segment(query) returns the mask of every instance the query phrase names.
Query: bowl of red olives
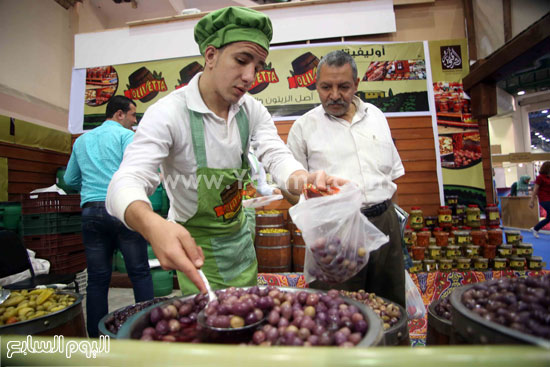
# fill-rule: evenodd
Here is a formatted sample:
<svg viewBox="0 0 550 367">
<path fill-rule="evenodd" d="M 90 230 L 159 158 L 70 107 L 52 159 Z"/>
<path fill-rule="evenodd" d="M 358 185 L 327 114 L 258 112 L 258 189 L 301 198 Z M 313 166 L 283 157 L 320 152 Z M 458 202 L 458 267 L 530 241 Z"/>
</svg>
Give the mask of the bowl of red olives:
<svg viewBox="0 0 550 367">
<path fill-rule="evenodd" d="M 465 286 L 455 289 L 451 294 L 452 318 L 453 333 L 457 334 L 457 341 L 472 344 L 530 344 L 550 349 L 550 274 L 536 277 L 516 278 L 503 278 Z"/>
<path fill-rule="evenodd" d="M 215 327 L 219 327 L 224 330 L 228 327 L 244 328 L 247 332 L 212 335 L 212 328 L 204 328 L 198 321 L 199 313 L 208 305 L 208 296 L 200 294 L 171 299 L 143 310 L 136 314 L 123 325 L 118 335 L 118 339 L 139 339 L 145 341 L 242 344 L 268 346 L 335 346 L 346 347 L 379 345 L 384 343 L 382 324 L 380 318 L 370 308 L 359 302 L 340 295 L 337 290 L 323 291 L 308 289 L 267 286 L 241 287 L 215 291 L 219 303 L 209 304 L 210 311 L 204 316 L 209 319 L 204 321 Z"/>
</svg>

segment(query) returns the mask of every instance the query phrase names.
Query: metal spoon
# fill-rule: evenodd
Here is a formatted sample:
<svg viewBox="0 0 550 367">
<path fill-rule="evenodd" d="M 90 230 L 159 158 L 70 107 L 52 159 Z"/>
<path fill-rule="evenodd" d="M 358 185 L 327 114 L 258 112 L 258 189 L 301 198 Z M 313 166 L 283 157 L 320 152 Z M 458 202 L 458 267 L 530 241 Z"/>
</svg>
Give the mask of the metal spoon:
<svg viewBox="0 0 550 367">
<path fill-rule="evenodd" d="M 1 304 L 6 300 L 8 299 L 11 293 L 11 291 L 7 289 L 0 289 L 0 304 Z"/>
<path fill-rule="evenodd" d="M 215 293 L 212 289 L 210 285 L 208 280 L 205 275 L 201 269 L 198 270 L 200 276 L 206 287 L 209 298 L 208 303 L 212 302 L 213 300 L 217 300 L 217 297 Z"/>
</svg>

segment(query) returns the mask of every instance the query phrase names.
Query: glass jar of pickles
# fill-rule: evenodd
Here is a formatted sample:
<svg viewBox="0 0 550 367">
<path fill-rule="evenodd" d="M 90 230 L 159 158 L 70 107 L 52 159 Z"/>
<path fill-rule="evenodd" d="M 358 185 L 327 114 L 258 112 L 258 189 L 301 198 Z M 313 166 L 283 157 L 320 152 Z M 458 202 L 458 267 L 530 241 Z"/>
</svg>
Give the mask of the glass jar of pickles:
<svg viewBox="0 0 550 367">
<path fill-rule="evenodd" d="M 480 247 L 475 245 L 468 245 L 464 248 L 463 246 L 463 249 L 465 249 L 464 256 L 470 258 L 474 258 L 479 256 L 479 251 Z"/>
<path fill-rule="evenodd" d="M 445 197 L 447 205 L 451 206 L 454 205 L 458 204 L 458 196 L 456 195 L 449 195 L 445 196 Z"/>
<path fill-rule="evenodd" d="M 447 245 L 445 256 L 450 259 L 455 259 L 461 256 L 461 254 L 460 247 L 455 245 L 449 245 L 448 247 Z"/>
<path fill-rule="evenodd" d="M 454 214 L 460 217 L 465 215 L 466 206 L 464 205 L 458 205 L 458 203 L 455 207 L 455 212 Z"/>
<path fill-rule="evenodd" d="M 471 240 L 474 245 L 482 247 L 487 245 L 487 231 L 486 231 L 479 229 L 473 229 L 470 233 Z"/>
<path fill-rule="evenodd" d="M 423 260 L 423 268 L 425 272 L 437 271 L 436 270 L 436 261 L 433 259 L 427 259 Z"/>
<path fill-rule="evenodd" d="M 505 258 L 499 257 L 495 257 L 493 260 L 493 269 L 496 270 L 503 270 L 506 268 L 507 264 L 507 259 Z"/>
<path fill-rule="evenodd" d="M 496 256 L 496 246 L 492 245 L 488 245 L 482 248 L 482 250 L 483 257 L 484 257 L 488 259 L 494 259 Z"/>
<path fill-rule="evenodd" d="M 542 270 L 543 265 L 542 261 L 542 257 L 538 256 L 532 256 L 531 258 L 527 260 L 528 264 L 528 268 L 531 270 Z"/>
<path fill-rule="evenodd" d="M 439 227 L 443 228 L 444 229 L 450 229 L 452 226 L 452 210 L 447 206 L 441 206 L 438 211 L 438 221 Z"/>
<path fill-rule="evenodd" d="M 488 260 L 487 258 L 479 257 L 474 259 L 474 269 L 478 271 L 483 271 L 488 269 Z"/>
<path fill-rule="evenodd" d="M 425 226 L 431 230 L 432 230 L 435 228 L 437 219 L 435 216 L 426 216 L 424 219 L 425 223 Z"/>
<path fill-rule="evenodd" d="M 405 243 L 407 246 L 411 246 L 414 244 L 413 241 L 413 234 L 414 232 L 409 225 L 407 225 L 404 231 L 404 235 L 403 239 Z"/>
<path fill-rule="evenodd" d="M 521 240 L 521 233 L 520 231 L 512 230 L 507 230 L 503 233 L 505 233 L 506 243 L 512 245 L 514 245 L 520 242 Z"/>
<path fill-rule="evenodd" d="M 458 258 L 457 261 L 457 269 L 460 271 L 467 271 L 471 269 L 471 259 L 469 258 Z"/>
<path fill-rule="evenodd" d="M 452 218 L 452 224 L 453 226 L 457 226 L 461 224 L 460 216 L 456 215 L 453 215 Z"/>
<path fill-rule="evenodd" d="M 416 234 L 417 238 L 417 246 L 427 247 L 429 245 L 429 241 L 431 236 L 431 233 L 428 228 L 422 228 L 422 230 Z"/>
<path fill-rule="evenodd" d="M 526 243 L 521 243 L 516 245 L 515 252 L 516 255 L 528 258 L 532 256 L 533 254 L 533 248 L 532 244 Z"/>
<path fill-rule="evenodd" d="M 466 208 L 466 224 L 470 227 L 476 229 L 480 227 L 481 226 L 480 211 L 480 210 L 478 206 L 479 205 L 471 204 Z"/>
<path fill-rule="evenodd" d="M 487 225 L 490 226 L 499 226 L 500 224 L 500 215 L 498 207 L 494 204 L 487 204 L 485 211 L 486 215 Z"/>
<path fill-rule="evenodd" d="M 413 207 L 411 208 L 410 219 L 410 226 L 415 230 L 421 230 L 424 226 L 424 220 L 423 213 L 420 207 Z"/>
<path fill-rule="evenodd" d="M 432 245 L 428 247 L 428 257 L 432 259 L 437 259 L 441 258 L 441 247 L 436 245 Z"/>
<path fill-rule="evenodd" d="M 452 270 L 453 260 L 451 259 L 440 259 L 439 262 L 439 270 L 442 271 L 447 272 Z"/>
<path fill-rule="evenodd" d="M 415 260 L 423 260 L 425 257 L 425 250 L 426 248 L 422 246 L 413 246 L 411 247 L 412 253 L 412 258 Z"/>
<path fill-rule="evenodd" d="M 525 270 L 525 264 L 526 262 L 524 257 L 514 256 L 513 255 L 510 259 L 510 265 L 511 269 L 516 270 Z"/>
<path fill-rule="evenodd" d="M 498 249 L 499 255 L 501 257 L 510 258 L 512 255 L 513 251 L 513 247 L 510 245 L 506 245 L 502 244 Z"/>
<path fill-rule="evenodd" d="M 493 227 L 488 230 L 488 244 L 490 245 L 499 246 L 502 244 L 503 240 L 503 234 L 502 230 L 497 227 Z"/>
<path fill-rule="evenodd" d="M 465 230 L 455 230 L 457 231 L 453 231 L 453 232 L 455 239 L 455 244 L 460 246 L 465 245 L 470 242 L 470 232 Z"/>
<path fill-rule="evenodd" d="M 422 265 L 422 261 L 420 260 L 412 260 L 412 265 L 408 270 L 411 274 L 420 272 L 423 270 Z"/>
<path fill-rule="evenodd" d="M 448 246 L 449 234 L 448 232 L 440 231 L 434 231 L 433 235 L 434 235 L 436 241 L 436 245 L 442 247 L 446 247 Z"/>
</svg>

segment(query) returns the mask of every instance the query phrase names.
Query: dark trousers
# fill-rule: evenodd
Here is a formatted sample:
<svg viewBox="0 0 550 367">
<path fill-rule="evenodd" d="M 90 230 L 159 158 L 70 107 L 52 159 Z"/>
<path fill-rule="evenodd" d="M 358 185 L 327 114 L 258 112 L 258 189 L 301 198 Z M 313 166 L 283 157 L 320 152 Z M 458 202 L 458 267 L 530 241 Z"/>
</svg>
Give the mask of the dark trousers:
<svg viewBox="0 0 550 367">
<path fill-rule="evenodd" d="M 104 207 L 90 207 L 82 209 L 82 231 L 86 257 L 88 278 L 86 302 L 87 325 L 88 335 L 92 337 L 98 337 L 98 324 L 101 318 L 108 313 L 108 293 L 112 272 L 112 261 L 115 248 L 119 249 L 123 255 L 128 274 L 133 286 L 135 302 L 139 302 L 153 299 L 153 282 L 148 262 L 147 243 L 141 235 L 126 228 L 123 223 L 116 218 L 109 215 Z"/>
<path fill-rule="evenodd" d="M 382 232 L 390 237 L 390 241 L 375 251 L 370 253 L 369 261 L 365 267 L 356 275 L 344 283 L 337 284 L 333 284 L 316 281 L 312 282 L 309 286 L 313 288 L 326 290 L 331 289 L 338 289 L 352 291 L 364 290 L 382 297 L 399 304 L 406 308 L 405 297 L 405 280 L 401 233 L 398 221 L 393 205 L 390 205 L 388 209 L 382 214 L 373 218 L 368 218 L 370 222 L 376 226 Z"/>
<path fill-rule="evenodd" d="M 537 232 L 538 231 L 543 228 L 546 224 L 550 223 L 550 201 L 544 201 L 539 203 L 539 205 L 545 209 L 546 213 L 546 218 L 540 221 L 534 228 Z"/>
</svg>

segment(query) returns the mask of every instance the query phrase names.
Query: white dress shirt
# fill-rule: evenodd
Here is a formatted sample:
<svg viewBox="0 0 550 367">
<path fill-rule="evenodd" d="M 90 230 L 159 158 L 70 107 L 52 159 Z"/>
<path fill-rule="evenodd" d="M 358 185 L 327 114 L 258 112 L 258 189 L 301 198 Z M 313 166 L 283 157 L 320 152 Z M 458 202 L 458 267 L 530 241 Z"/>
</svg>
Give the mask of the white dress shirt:
<svg viewBox="0 0 550 367">
<path fill-rule="evenodd" d="M 303 164 L 308 171 L 325 170 L 328 175 L 340 177 L 356 182 L 364 192 L 364 206 L 371 206 L 391 198 L 396 190 L 397 186 L 393 181 L 404 174 L 404 168 L 392 139 L 391 134 L 386 118 L 378 108 L 371 104 L 362 102 L 358 97 L 354 97 L 353 102 L 357 109 L 351 123 L 343 119 L 326 114 L 322 105 L 318 106 L 296 120 L 292 126 L 287 139 L 287 144 L 297 160 Z"/>
<path fill-rule="evenodd" d="M 186 87 L 177 90 L 164 97 L 148 108 L 140 122 L 133 141 L 126 150 L 120 167 L 113 177 L 108 190 L 106 205 L 109 213 L 124 222 L 124 214 L 126 209 L 133 201 L 140 200 L 148 202 L 148 195 L 152 194 L 159 183 L 158 169 L 160 165 L 164 186 L 171 203 L 168 218 L 180 221 L 186 221 L 196 213 L 198 198 L 196 187 L 197 167 L 192 141 L 189 117 L 189 109 L 203 114 L 206 155 L 208 168 L 240 168 L 243 151 L 237 122 L 235 117 L 242 105 L 249 120 L 249 143 L 258 158 L 272 175 L 279 187 L 286 187 L 286 181 L 293 172 L 304 169 L 302 165 L 293 158 L 292 154 L 280 138 L 272 119 L 266 108 L 251 96 L 246 95 L 230 108 L 227 121 L 214 114 L 205 104 L 199 92 L 198 83 L 201 73 L 198 73 Z"/>
</svg>

